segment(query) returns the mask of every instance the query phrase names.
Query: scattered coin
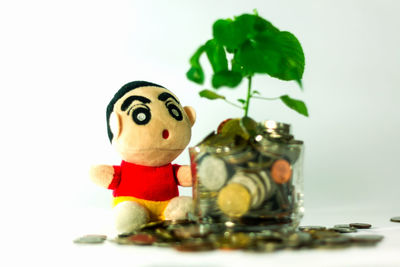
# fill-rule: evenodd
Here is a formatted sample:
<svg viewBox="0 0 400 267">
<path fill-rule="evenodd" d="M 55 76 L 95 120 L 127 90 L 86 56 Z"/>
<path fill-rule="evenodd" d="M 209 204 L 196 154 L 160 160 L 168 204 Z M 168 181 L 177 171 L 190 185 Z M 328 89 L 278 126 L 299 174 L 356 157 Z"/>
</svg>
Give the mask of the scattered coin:
<svg viewBox="0 0 400 267">
<path fill-rule="evenodd" d="M 138 233 L 130 235 L 125 235 L 121 236 L 121 235 L 114 239 L 112 241 L 118 244 L 125 245 L 151 245 L 157 241 L 157 240 L 153 235 L 145 233 Z"/>
<path fill-rule="evenodd" d="M 257 242 L 255 246 L 248 250 L 248 251 L 259 252 L 272 252 L 286 248 L 284 244 L 280 243 L 272 242 Z"/>
<path fill-rule="evenodd" d="M 330 238 L 335 238 L 340 236 L 340 233 L 330 230 L 326 229 L 324 230 L 310 230 L 308 231 L 314 239 L 323 240 Z"/>
<path fill-rule="evenodd" d="M 140 230 L 134 234 L 121 235 L 111 241 L 117 244 L 124 245 L 150 245 L 158 247 L 166 247 L 173 248 L 179 251 L 188 252 L 196 252 L 216 250 L 243 250 L 247 252 L 272 252 L 283 249 L 343 249 L 352 246 L 368 246 L 375 245 L 383 239 L 383 236 L 374 234 L 352 235 L 344 234 L 337 229 L 343 229 L 352 230 L 349 224 L 348 227 L 337 227 L 327 229 L 325 226 L 300 226 L 298 231 L 291 232 L 275 230 L 260 230 L 248 231 L 244 226 L 240 228 L 228 227 L 224 224 L 206 223 L 197 223 L 187 220 L 180 220 L 178 221 L 167 221 L 147 224 Z M 83 243 L 90 244 L 101 243 L 108 238 L 103 235 L 86 235 L 74 241 L 76 243 Z"/>
<path fill-rule="evenodd" d="M 383 240 L 384 236 L 380 235 L 355 235 L 352 237 L 352 241 L 358 244 L 365 245 L 375 244 Z"/>
<path fill-rule="evenodd" d="M 96 244 L 103 243 L 107 238 L 107 236 L 103 235 L 85 235 L 83 236 L 78 238 L 74 240 L 74 243 L 81 244 Z"/>
<path fill-rule="evenodd" d="M 297 228 L 301 231 L 305 231 L 318 230 L 326 230 L 326 227 L 324 226 L 300 226 Z"/>
<path fill-rule="evenodd" d="M 340 233 L 352 233 L 357 232 L 357 229 L 354 227 L 336 227 L 332 228 L 332 230 Z"/>
<path fill-rule="evenodd" d="M 360 229 L 367 229 L 371 228 L 371 224 L 365 223 L 350 223 L 350 226 L 353 227 Z"/>
<path fill-rule="evenodd" d="M 183 243 L 179 245 L 174 246 L 175 249 L 182 252 L 201 252 L 215 250 L 216 248 L 214 243 L 208 241 L 196 240 L 194 241 L 188 241 Z"/>
<path fill-rule="evenodd" d="M 324 243 L 329 246 L 337 246 L 341 247 L 344 245 L 349 246 L 352 240 L 352 238 L 348 236 L 342 235 L 336 237 L 332 237 L 324 239 Z"/>
<path fill-rule="evenodd" d="M 251 239 L 249 235 L 244 233 L 234 233 L 226 234 L 225 232 L 224 236 L 217 241 L 217 246 L 219 249 L 228 250 L 244 249 L 244 248 L 248 247 L 251 242 Z"/>
<path fill-rule="evenodd" d="M 156 240 L 156 239 L 153 235 L 147 234 L 136 234 L 130 237 L 129 236 L 130 242 L 131 240 L 133 244 L 142 245 L 149 245 L 153 244 Z"/>
<path fill-rule="evenodd" d="M 350 228 L 350 225 L 348 224 L 336 224 L 336 226 L 335 224 L 333 228 Z"/>
<path fill-rule="evenodd" d="M 392 217 L 390 220 L 390 221 L 395 222 L 400 222 L 400 216 L 396 216 L 398 217 Z"/>
<path fill-rule="evenodd" d="M 166 221 L 153 221 L 155 222 L 150 222 L 140 227 L 140 230 L 146 230 L 155 229 L 162 225 L 166 223 Z"/>
</svg>

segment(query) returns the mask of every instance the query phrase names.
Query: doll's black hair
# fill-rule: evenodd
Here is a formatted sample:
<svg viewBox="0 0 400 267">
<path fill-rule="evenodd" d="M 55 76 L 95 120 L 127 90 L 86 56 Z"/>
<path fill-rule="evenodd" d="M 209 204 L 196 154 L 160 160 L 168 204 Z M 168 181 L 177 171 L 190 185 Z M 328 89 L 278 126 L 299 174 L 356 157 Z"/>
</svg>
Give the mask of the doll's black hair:
<svg viewBox="0 0 400 267">
<path fill-rule="evenodd" d="M 112 111 L 113 113 L 115 103 L 122 97 L 127 93 L 137 88 L 148 86 L 159 87 L 164 88 L 166 88 L 157 84 L 145 81 L 134 81 L 126 84 L 120 88 L 114 96 L 109 103 L 107 107 L 106 113 L 107 131 L 110 142 L 111 142 L 113 138 L 113 134 L 110 127 L 110 122 L 109 122 Z"/>
</svg>

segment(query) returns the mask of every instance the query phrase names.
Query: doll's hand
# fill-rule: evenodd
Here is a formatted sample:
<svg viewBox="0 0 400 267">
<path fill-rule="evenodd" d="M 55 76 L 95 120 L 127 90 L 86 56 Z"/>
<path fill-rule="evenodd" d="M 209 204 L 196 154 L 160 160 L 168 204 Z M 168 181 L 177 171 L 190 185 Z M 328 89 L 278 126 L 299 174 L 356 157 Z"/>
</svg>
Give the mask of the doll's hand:
<svg viewBox="0 0 400 267">
<path fill-rule="evenodd" d="M 187 187 L 193 186 L 192 185 L 192 178 L 190 166 L 184 165 L 179 168 L 177 174 L 177 178 L 180 186 Z"/>
<path fill-rule="evenodd" d="M 113 179 L 114 173 L 114 169 L 112 166 L 108 165 L 96 165 L 91 167 L 90 172 L 90 177 L 93 182 L 103 187 L 108 188 L 108 187 Z"/>
</svg>

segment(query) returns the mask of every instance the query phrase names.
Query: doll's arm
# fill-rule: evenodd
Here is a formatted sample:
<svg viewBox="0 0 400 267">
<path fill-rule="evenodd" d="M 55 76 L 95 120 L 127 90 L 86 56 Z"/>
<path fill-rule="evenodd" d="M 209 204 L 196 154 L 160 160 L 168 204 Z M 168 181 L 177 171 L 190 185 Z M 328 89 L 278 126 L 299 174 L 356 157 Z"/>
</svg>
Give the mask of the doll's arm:
<svg viewBox="0 0 400 267">
<path fill-rule="evenodd" d="M 90 177 L 93 182 L 105 188 L 109 188 L 109 187 L 113 180 L 115 175 L 114 167 L 109 165 L 96 165 L 91 167 L 90 172 Z"/>
<path fill-rule="evenodd" d="M 192 178 L 190 166 L 186 165 L 184 165 L 179 168 L 176 176 L 180 186 L 187 187 L 193 186 L 192 185 Z"/>
</svg>

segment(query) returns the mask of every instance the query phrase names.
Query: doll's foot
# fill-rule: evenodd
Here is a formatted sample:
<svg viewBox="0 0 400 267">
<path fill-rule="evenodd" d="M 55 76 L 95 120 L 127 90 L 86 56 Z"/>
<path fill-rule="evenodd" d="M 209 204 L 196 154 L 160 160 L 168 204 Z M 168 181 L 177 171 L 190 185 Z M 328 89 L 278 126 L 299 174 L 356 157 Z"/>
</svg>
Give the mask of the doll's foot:
<svg viewBox="0 0 400 267">
<path fill-rule="evenodd" d="M 149 215 L 147 210 L 143 206 L 136 202 L 132 201 L 123 201 L 115 206 L 113 210 L 115 219 L 115 226 L 118 234 L 128 234 L 140 228 L 144 224 L 146 224 L 149 220 Z"/>
<path fill-rule="evenodd" d="M 179 197 L 176 197 L 172 199 L 171 200 L 167 206 L 164 212 L 165 221 L 166 220 L 177 220 L 186 219 L 189 212 L 193 212 L 194 207 L 193 205 L 193 201 L 191 197 L 183 196 Z"/>
</svg>

